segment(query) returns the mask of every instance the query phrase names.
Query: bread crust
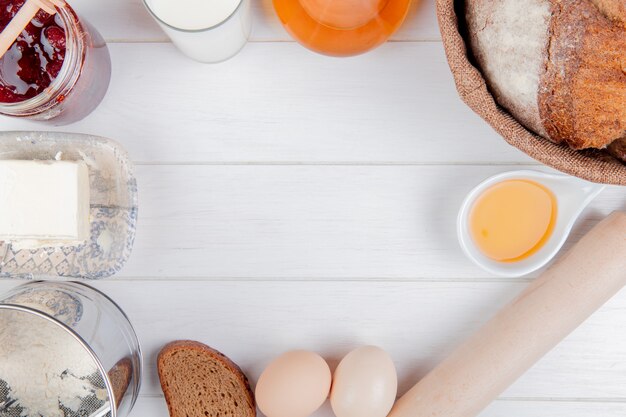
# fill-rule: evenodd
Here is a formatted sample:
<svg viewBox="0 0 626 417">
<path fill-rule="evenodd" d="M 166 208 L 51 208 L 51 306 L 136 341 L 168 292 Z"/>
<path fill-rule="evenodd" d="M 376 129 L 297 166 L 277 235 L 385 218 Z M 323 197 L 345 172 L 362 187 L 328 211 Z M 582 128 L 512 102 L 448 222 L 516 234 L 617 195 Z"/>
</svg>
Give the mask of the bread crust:
<svg viewBox="0 0 626 417">
<path fill-rule="evenodd" d="M 469 42 L 471 49 L 491 92 L 499 104 L 506 109 L 526 127 L 543 136 L 547 135 L 541 120 L 537 97 L 540 86 L 540 77 L 545 68 L 549 38 L 549 32 L 551 13 L 551 0 L 465 0 L 465 17 L 468 28 Z"/>
<path fill-rule="evenodd" d="M 541 119 L 549 139 L 559 143 L 564 142 L 574 149 L 603 148 L 615 141 L 626 136 L 626 32 L 622 25 L 608 17 L 590 0 L 553 0 L 550 28 L 550 40 L 545 70 L 541 78 L 538 100 Z"/>
<path fill-rule="evenodd" d="M 123 358 L 115 364 L 113 368 L 107 373 L 112 386 L 116 406 L 119 406 L 130 384 L 132 377 L 132 371 L 133 367 L 132 362 L 129 358 Z"/>
<path fill-rule="evenodd" d="M 528 129 L 554 142 L 567 144 L 574 149 L 596 148 L 600 149 L 609 148 L 609 152 L 626 162 L 622 152 L 626 131 L 626 0 L 465 0 L 465 16 L 468 29 L 468 43 L 492 94 L 498 103 Z"/>
<path fill-rule="evenodd" d="M 626 28 L 626 0 L 591 0 L 594 5 L 606 16 L 610 19 L 616 22 Z"/>
<path fill-rule="evenodd" d="M 172 405 L 172 393 L 165 383 L 166 379 L 165 370 L 165 362 L 169 356 L 177 351 L 186 350 L 196 351 L 209 356 L 212 359 L 221 363 L 237 378 L 245 392 L 247 400 L 247 407 L 249 410 L 249 416 L 253 417 L 256 416 L 256 405 L 253 392 L 250 386 L 248 379 L 239 366 L 222 353 L 200 342 L 189 340 L 180 340 L 169 343 L 162 348 L 158 355 L 157 362 L 158 375 L 168 408 L 171 417 L 175 417 L 180 416 Z"/>
<path fill-rule="evenodd" d="M 618 139 L 608 146 L 608 150 L 610 154 L 619 159 L 626 162 L 626 138 Z"/>
</svg>

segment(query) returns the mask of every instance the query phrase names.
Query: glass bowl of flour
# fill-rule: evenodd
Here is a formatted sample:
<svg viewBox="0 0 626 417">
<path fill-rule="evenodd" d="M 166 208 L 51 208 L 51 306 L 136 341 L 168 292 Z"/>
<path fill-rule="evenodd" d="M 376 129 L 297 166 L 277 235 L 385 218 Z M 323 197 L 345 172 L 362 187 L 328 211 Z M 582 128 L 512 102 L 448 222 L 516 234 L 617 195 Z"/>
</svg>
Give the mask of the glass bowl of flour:
<svg viewBox="0 0 626 417">
<path fill-rule="evenodd" d="M 125 417 L 130 413 L 139 393 L 142 368 L 142 356 L 137 336 L 124 312 L 106 295 L 84 284 L 71 282 L 41 282 L 29 283 L 15 288 L 0 298 L 0 417 Z"/>
</svg>

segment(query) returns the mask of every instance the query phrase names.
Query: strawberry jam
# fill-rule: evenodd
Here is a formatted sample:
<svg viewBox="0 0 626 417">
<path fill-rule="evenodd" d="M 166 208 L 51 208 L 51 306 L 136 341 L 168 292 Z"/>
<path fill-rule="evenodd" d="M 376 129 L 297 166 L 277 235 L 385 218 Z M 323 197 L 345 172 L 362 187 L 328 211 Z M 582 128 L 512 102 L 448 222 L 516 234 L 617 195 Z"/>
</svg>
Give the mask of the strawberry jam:
<svg viewBox="0 0 626 417">
<path fill-rule="evenodd" d="M 59 74 L 64 61 L 66 50 L 66 32 L 58 15 L 52 16 L 40 10 L 0 61 L 0 102 L 9 103 L 20 102 L 32 98 L 45 90 Z M 17 13 L 26 0 L 0 0 L 0 30 L 3 30 Z"/>
<path fill-rule="evenodd" d="M 0 115 L 25 118 L 57 125 L 63 125 L 75 122 L 87 116 L 99 105 L 108 88 L 111 72 L 110 56 L 105 42 L 97 31 L 85 20 L 80 18 L 69 5 L 65 4 L 52 16 L 43 11 L 37 13 L 8 51 L 0 60 Z M 0 30 L 4 29 L 24 4 L 26 0 L 0 0 Z"/>
</svg>

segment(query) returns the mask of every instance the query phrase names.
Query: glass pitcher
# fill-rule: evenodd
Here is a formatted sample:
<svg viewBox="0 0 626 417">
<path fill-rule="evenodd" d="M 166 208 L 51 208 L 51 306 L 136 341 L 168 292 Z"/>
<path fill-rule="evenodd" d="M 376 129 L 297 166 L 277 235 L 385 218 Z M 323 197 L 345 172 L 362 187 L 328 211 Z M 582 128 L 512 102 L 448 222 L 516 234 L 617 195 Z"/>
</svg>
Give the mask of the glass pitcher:
<svg viewBox="0 0 626 417">
<path fill-rule="evenodd" d="M 282 23 L 291 36 L 307 48 L 319 53 L 334 56 L 351 56 L 366 52 L 384 43 L 402 24 L 407 14 L 411 4 L 411 0 L 273 0 L 274 7 Z"/>
</svg>

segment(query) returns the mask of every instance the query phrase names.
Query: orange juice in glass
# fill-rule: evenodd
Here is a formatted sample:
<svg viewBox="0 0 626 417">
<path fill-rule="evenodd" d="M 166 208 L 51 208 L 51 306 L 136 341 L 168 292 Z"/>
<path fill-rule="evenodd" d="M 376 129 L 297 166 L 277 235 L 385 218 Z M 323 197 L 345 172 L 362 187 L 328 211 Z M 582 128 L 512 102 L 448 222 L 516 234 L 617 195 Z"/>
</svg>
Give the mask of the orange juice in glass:
<svg viewBox="0 0 626 417">
<path fill-rule="evenodd" d="M 334 56 L 351 56 L 366 52 L 382 44 L 400 27 L 408 12 L 412 0 L 273 0 L 275 9 L 282 23 L 293 38 L 309 49 L 319 53 Z"/>
</svg>

